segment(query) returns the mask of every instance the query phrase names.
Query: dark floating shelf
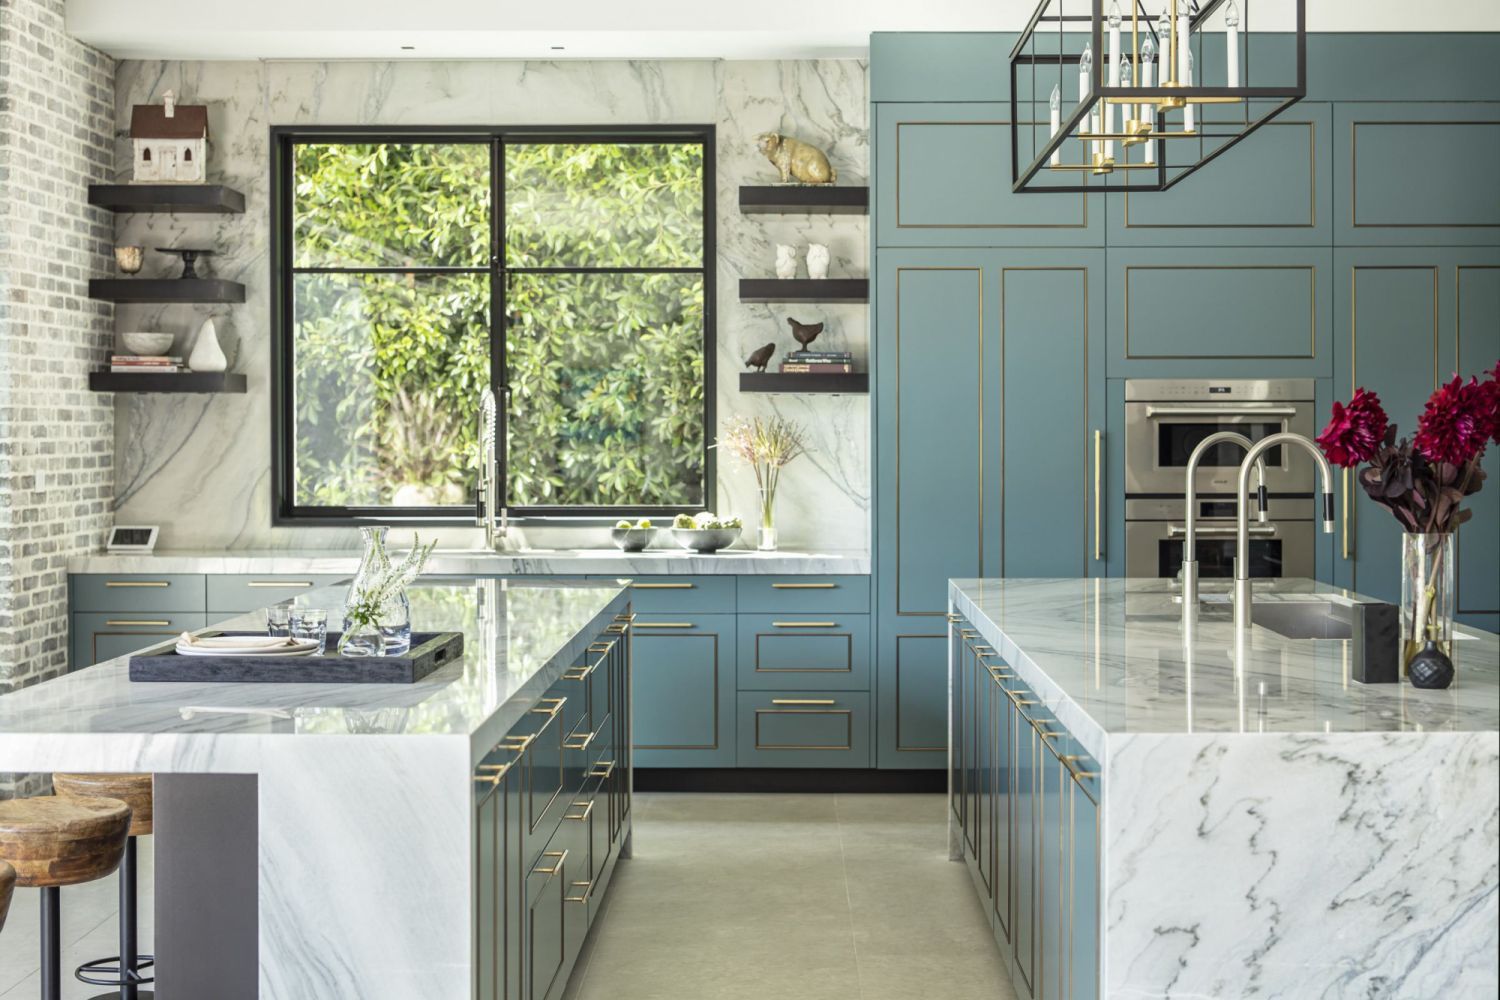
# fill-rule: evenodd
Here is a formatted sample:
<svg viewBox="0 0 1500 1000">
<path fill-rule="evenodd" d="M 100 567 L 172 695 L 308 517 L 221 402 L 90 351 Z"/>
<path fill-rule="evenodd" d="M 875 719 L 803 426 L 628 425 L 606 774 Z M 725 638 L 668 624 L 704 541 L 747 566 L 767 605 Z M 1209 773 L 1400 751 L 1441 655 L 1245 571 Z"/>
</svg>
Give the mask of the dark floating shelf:
<svg viewBox="0 0 1500 1000">
<path fill-rule="evenodd" d="M 204 278 L 126 279 L 92 279 L 89 283 L 89 298 L 122 303 L 243 303 L 245 299 L 245 285 L 224 279 Z"/>
<path fill-rule="evenodd" d="M 118 373 L 106 371 L 94 371 L 89 374 L 89 389 L 96 392 L 173 393 L 226 393 L 243 394 L 248 390 L 246 374 L 217 372 L 145 373 Z"/>
<path fill-rule="evenodd" d="M 222 185 L 208 184 L 103 184 L 88 186 L 88 204 L 119 213 L 154 213 L 205 214 L 212 213 L 235 214 L 245 211 L 245 197 L 241 192 Z"/>
<path fill-rule="evenodd" d="M 748 186 L 739 187 L 739 203 L 743 214 L 869 214 L 869 189 L 866 185 L 857 187 L 772 185 Z"/>
<path fill-rule="evenodd" d="M 863 303 L 868 301 L 869 283 L 868 278 L 840 278 L 810 279 L 804 278 L 772 279 L 741 278 L 739 299 L 744 302 L 802 302 Z"/>
<path fill-rule="evenodd" d="M 749 372 L 740 374 L 740 388 L 741 392 L 776 393 L 864 394 L 868 393 L 868 373 L 794 373 Z"/>
</svg>

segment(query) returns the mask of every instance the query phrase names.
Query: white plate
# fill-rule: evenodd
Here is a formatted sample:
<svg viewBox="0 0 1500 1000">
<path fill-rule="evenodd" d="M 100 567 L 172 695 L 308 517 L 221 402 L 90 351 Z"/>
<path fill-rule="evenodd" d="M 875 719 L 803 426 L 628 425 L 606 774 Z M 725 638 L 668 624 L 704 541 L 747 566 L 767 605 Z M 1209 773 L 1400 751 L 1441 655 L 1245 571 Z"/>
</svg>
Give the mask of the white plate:
<svg viewBox="0 0 1500 1000">
<path fill-rule="evenodd" d="M 177 654 L 187 656 L 265 657 L 299 657 L 314 654 L 317 650 L 317 642 L 294 646 L 286 645 L 269 648 L 206 648 L 201 645 L 179 645 L 174 648 Z"/>
</svg>

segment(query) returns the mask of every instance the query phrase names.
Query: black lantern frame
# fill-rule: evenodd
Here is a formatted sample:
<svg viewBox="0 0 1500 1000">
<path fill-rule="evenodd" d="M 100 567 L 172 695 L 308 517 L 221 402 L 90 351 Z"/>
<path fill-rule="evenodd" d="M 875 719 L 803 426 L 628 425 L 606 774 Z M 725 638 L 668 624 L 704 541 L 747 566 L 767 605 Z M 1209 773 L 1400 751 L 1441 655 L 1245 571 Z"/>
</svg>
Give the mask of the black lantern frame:
<svg viewBox="0 0 1500 1000">
<path fill-rule="evenodd" d="M 1137 43 L 1149 37 L 1162 55 L 1156 64 L 1159 71 L 1153 86 L 1107 86 L 1104 40 L 1107 36 L 1105 0 L 1089 0 L 1089 14 L 1064 14 L 1065 0 L 1042 0 L 1009 55 L 1012 189 L 1018 193 L 1074 193 L 1107 190 L 1164 191 L 1221 155 L 1306 95 L 1306 0 L 1295 0 L 1295 29 L 1289 42 L 1294 48 L 1295 81 L 1278 85 L 1251 85 L 1249 0 L 1235 0 L 1243 12 L 1239 62 L 1242 86 L 1222 86 L 1167 84 L 1161 69 L 1177 41 L 1160 37 L 1154 16 L 1141 0 L 1123 0 L 1123 37 L 1132 39 L 1127 52 L 1139 72 Z M 1033 133 L 1028 148 L 1036 148 L 1035 130 L 1050 129 L 1050 92 L 1044 97 L 1037 92 L 1037 67 L 1057 67 L 1057 85 L 1060 90 L 1069 66 L 1079 66 L 1083 52 L 1067 52 L 1068 43 L 1086 39 L 1093 55 L 1089 89 L 1029 162 L 1022 164 L 1023 128 Z M 1100 101 L 1124 109 L 1134 105 L 1151 109 L 1148 134 L 1120 130 L 1084 131 Z M 1188 46 L 1201 66 L 1205 25 L 1227 0 L 1209 0 L 1200 8 L 1195 0 L 1168 0 L 1174 16 L 1180 3 L 1189 18 Z M 1203 110 L 1203 121 L 1192 133 L 1167 130 L 1167 113 L 1189 103 Z M 1105 164 L 1095 163 L 1090 152 L 1104 142 L 1125 152 L 1121 160 Z M 1055 152 L 1068 149 L 1075 142 L 1085 158 L 1055 165 L 1049 162 Z M 1244 113 L 1238 119 L 1210 118 L 1206 109 L 1242 105 Z M 1154 163 L 1129 162 L 1128 150 L 1149 142 Z M 1042 180 L 1057 170 L 1084 177 L 1082 183 L 1047 183 Z M 1040 38 L 1050 37 L 1056 27 L 1056 51 L 1038 52 Z M 1089 24 L 1088 35 L 1065 32 L 1067 24 Z M 1031 84 L 1023 100 L 1021 86 Z M 1172 18 L 1172 33 L 1176 36 L 1176 16 Z"/>
</svg>

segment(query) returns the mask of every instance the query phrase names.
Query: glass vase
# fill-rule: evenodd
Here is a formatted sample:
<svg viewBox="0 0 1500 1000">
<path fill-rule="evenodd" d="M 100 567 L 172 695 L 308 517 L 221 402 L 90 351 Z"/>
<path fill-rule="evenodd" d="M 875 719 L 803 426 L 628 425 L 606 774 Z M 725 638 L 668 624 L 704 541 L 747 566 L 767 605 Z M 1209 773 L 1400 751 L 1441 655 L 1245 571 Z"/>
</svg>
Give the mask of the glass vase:
<svg viewBox="0 0 1500 1000">
<path fill-rule="evenodd" d="M 763 489 L 760 494 L 760 523 L 757 548 L 761 551 L 775 551 L 777 547 L 777 532 L 774 522 L 774 494 Z"/>
<path fill-rule="evenodd" d="M 364 549 L 360 564 L 350 586 L 343 619 L 343 633 L 337 650 L 344 656 L 402 655 L 411 648 L 410 602 L 403 588 L 397 588 L 381 597 L 381 592 L 387 588 L 392 569 L 386 549 L 387 528 L 382 526 L 360 528 Z M 379 604 L 371 604 L 378 597 Z"/>
<path fill-rule="evenodd" d="M 1404 671 L 1412 659 L 1430 641 L 1438 651 L 1451 658 L 1452 653 L 1455 588 L 1454 539 L 1452 533 L 1408 533 L 1403 536 L 1402 554 L 1401 635 L 1403 646 L 1402 662 Z"/>
</svg>

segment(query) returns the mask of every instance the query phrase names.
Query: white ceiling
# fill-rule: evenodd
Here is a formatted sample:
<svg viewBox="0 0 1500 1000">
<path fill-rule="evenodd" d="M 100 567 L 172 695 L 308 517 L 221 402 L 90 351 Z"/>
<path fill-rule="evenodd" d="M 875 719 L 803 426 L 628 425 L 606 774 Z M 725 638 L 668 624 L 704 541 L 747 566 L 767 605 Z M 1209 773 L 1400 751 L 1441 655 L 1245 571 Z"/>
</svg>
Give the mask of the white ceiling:
<svg viewBox="0 0 1500 1000">
<path fill-rule="evenodd" d="M 119 58 L 230 59 L 264 58 L 301 59 L 484 58 L 490 59 L 737 58 L 857 57 L 865 54 L 873 31 L 1020 30 L 1036 5 L 1030 0 L 549 0 L 78 0 L 66 0 L 68 32 Z M 1500 31 L 1500 3 L 1495 0 L 1448 0 L 1414 5 L 1408 0 L 1307 0 L 1309 31 Z M 1293 0 L 1241 0 L 1252 28 L 1287 28 Z M 1081 9 L 1087 0 L 1067 0 Z"/>
</svg>

